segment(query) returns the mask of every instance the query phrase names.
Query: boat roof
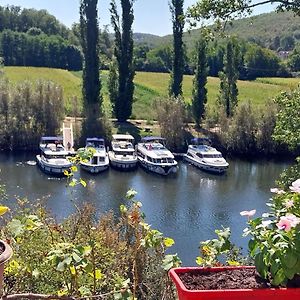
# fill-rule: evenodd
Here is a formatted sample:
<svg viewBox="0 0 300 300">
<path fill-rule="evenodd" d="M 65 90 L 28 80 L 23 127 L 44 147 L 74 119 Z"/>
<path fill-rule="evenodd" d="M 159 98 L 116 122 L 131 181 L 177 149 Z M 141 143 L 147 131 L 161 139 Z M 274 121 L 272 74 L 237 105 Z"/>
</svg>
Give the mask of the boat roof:
<svg viewBox="0 0 300 300">
<path fill-rule="evenodd" d="M 61 136 L 43 136 L 42 138 L 41 136 L 41 141 L 46 141 L 44 142 L 53 141 L 57 141 L 61 142 L 63 141 L 63 137 Z"/>
<path fill-rule="evenodd" d="M 91 138 L 86 138 L 86 142 L 104 142 L 104 139 L 103 138 L 93 137 Z"/>
<path fill-rule="evenodd" d="M 132 135 L 126 134 L 116 134 L 112 135 L 112 138 L 116 140 L 134 140 L 134 137 Z"/>
<path fill-rule="evenodd" d="M 192 149 L 193 149 L 200 152 L 210 154 L 220 154 L 222 153 L 215 148 L 207 145 L 190 145 L 189 148 Z"/>
<path fill-rule="evenodd" d="M 143 137 L 141 140 L 141 142 L 145 142 L 158 141 L 165 141 L 165 138 L 164 138 L 157 136 L 146 136 L 148 137 Z"/>
</svg>

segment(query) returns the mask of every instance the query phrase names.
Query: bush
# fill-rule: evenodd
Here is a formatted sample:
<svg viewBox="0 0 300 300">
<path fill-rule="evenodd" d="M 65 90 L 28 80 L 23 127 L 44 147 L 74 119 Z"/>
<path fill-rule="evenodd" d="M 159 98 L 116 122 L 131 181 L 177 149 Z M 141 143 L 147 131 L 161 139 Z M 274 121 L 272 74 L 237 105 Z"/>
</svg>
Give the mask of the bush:
<svg viewBox="0 0 300 300">
<path fill-rule="evenodd" d="M 185 133 L 184 129 L 185 125 L 184 123 L 185 119 L 185 109 L 182 98 L 168 98 L 166 99 L 159 99 L 155 101 L 155 107 L 157 114 L 162 136 L 166 138 L 167 144 L 169 148 L 173 151 L 180 151 L 184 146 L 184 137 Z"/>
<path fill-rule="evenodd" d="M 84 205 L 75 213 L 61 223 L 56 222 L 41 205 L 31 206 L 25 201 L 19 201 L 20 207 L 13 213 L 13 217 L 4 230 L 14 249 L 14 256 L 6 268 L 6 293 L 26 292 L 77 296 L 78 297 L 107 294 L 107 299 L 154 299 L 174 299 L 174 295 L 170 289 L 167 273 L 161 266 L 165 261 L 165 249 L 173 244 L 173 240 L 165 237 L 158 231 L 153 229 L 145 223 L 144 216 L 140 209 L 141 203 L 134 199 L 136 193 L 130 190 L 127 194 L 128 206 L 122 205 L 120 209 L 120 217 L 118 221 L 112 213 L 105 214 L 97 221 L 95 209 L 89 205 Z M 173 266 L 168 259 L 165 269 Z M 176 257 L 172 261 L 180 261 Z"/>
</svg>

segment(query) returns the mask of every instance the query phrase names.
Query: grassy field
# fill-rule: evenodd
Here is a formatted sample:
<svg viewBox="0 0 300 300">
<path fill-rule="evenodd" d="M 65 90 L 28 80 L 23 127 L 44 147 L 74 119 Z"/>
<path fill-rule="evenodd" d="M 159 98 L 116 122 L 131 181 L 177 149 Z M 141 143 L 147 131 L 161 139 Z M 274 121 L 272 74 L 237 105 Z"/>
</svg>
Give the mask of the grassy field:
<svg viewBox="0 0 300 300">
<path fill-rule="evenodd" d="M 168 94 L 169 74 L 145 72 L 137 72 L 135 78 L 135 89 L 132 118 L 150 120 L 155 119 L 155 111 L 152 104 L 155 98 L 159 97 L 163 97 Z M 66 100 L 66 109 L 70 107 L 70 100 L 74 95 L 81 99 L 81 78 L 82 72 L 69 72 L 65 70 L 56 69 L 25 67 L 5 67 L 4 72 L 11 82 L 16 83 L 24 80 L 35 81 L 41 79 L 50 80 L 62 86 L 64 91 L 64 96 Z M 240 102 L 249 101 L 257 106 L 262 105 L 268 100 L 273 98 L 282 91 L 289 90 L 298 86 L 300 79 L 296 78 L 259 78 L 254 81 L 238 81 L 239 95 Z M 208 92 L 208 105 L 214 105 L 219 91 L 219 79 L 210 77 L 207 84 Z M 193 76 L 184 76 L 183 87 L 183 94 L 185 101 L 189 102 L 191 97 Z M 107 90 L 107 80 L 108 74 L 105 70 L 101 75 L 102 81 L 104 100 L 108 108 L 109 105 Z"/>
</svg>

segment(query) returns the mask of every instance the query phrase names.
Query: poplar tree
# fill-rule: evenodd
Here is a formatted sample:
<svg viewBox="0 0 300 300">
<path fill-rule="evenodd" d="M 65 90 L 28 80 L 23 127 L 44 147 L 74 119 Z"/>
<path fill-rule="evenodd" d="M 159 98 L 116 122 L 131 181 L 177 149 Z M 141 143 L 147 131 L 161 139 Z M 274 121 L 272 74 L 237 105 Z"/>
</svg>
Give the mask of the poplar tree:
<svg viewBox="0 0 300 300">
<path fill-rule="evenodd" d="M 223 62 L 224 66 L 222 72 L 219 72 L 220 84 L 220 92 L 218 100 L 221 105 L 224 106 L 227 117 L 231 117 L 233 114 L 238 101 L 238 93 L 237 80 L 239 76 L 238 68 L 240 60 L 239 47 L 236 41 L 231 38 L 227 43 Z"/>
<path fill-rule="evenodd" d="M 201 120 L 204 116 L 205 110 L 205 106 L 207 102 L 207 88 L 206 88 L 208 72 L 207 59 L 207 53 L 206 44 L 205 40 L 202 38 L 197 42 L 196 47 L 197 51 L 196 56 L 196 65 L 195 74 L 193 82 L 192 105 L 192 110 L 195 122 L 198 127 L 200 126 Z"/>
<path fill-rule="evenodd" d="M 82 48 L 84 57 L 83 74 L 83 85 L 82 89 L 83 97 L 85 120 L 83 127 L 83 139 L 86 135 L 93 134 L 99 130 L 101 131 L 99 119 L 101 112 L 101 108 L 102 98 L 100 94 L 101 84 L 99 74 L 99 55 L 98 50 L 99 36 L 99 32 L 97 12 L 97 4 L 98 0 L 81 0 L 80 5 L 80 29 Z"/>
<path fill-rule="evenodd" d="M 126 121 L 131 116 L 133 99 L 134 87 L 133 81 L 135 73 L 133 63 L 133 37 L 132 26 L 134 18 L 133 9 L 133 0 L 121 0 L 122 18 L 121 25 L 120 23 L 120 19 L 117 8 L 116 1 L 112 0 L 110 4 L 111 6 L 110 10 L 111 14 L 111 22 L 114 29 L 115 37 L 115 45 L 114 54 L 116 59 L 118 83 L 113 85 L 118 87 L 118 92 L 111 94 L 111 101 L 113 105 L 115 117 L 122 122 Z"/>
<path fill-rule="evenodd" d="M 173 30 L 173 66 L 170 80 L 169 91 L 169 96 L 174 96 L 175 98 L 182 95 L 182 86 L 184 67 L 184 49 L 183 40 L 184 18 L 184 13 L 183 8 L 184 0 L 171 0 L 169 5 L 172 16 Z"/>
</svg>

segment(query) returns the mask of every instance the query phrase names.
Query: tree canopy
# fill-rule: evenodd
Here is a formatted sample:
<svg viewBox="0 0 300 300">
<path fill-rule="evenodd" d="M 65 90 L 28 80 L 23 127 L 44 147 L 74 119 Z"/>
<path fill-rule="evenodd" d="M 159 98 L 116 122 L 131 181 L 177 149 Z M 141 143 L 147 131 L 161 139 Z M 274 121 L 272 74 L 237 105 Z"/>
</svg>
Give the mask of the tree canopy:
<svg viewBox="0 0 300 300">
<path fill-rule="evenodd" d="M 248 0 L 242 0 L 238 1 L 232 0 L 199 0 L 188 9 L 188 16 L 198 21 L 202 19 L 218 19 L 225 20 L 236 17 L 241 17 L 251 13 L 253 8 L 259 6 L 271 3 L 278 3 L 277 10 L 280 11 L 284 10 L 293 11 L 295 14 L 300 15 L 300 0 L 262 0 L 258 1 Z"/>
</svg>

